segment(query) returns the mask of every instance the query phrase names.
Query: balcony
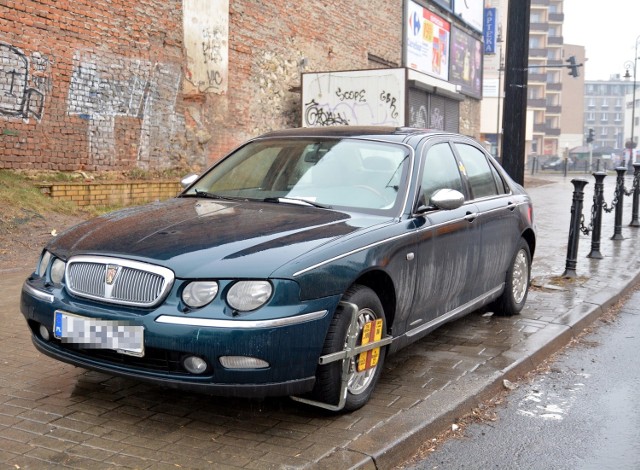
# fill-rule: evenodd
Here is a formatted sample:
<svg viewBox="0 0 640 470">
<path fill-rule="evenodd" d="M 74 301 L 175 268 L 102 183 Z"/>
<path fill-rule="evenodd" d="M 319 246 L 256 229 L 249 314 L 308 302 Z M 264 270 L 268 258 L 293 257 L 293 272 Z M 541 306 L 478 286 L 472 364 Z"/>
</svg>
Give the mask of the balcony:
<svg viewBox="0 0 640 470">
<path fill-rule="evenodd" d="M 545 125 L 544 127 L 544 131 L 545 135 L 550 136 L 559 136 L 561 135 L 561 131 L 559 128 L 551 127 Z"/>
<path fill-rule="evenodd" d="M 547 65 L 552 66 L 558 66 L 565 65 L 562 60 L 556 59 L 550 59 L 547 61 Z"/>
<path fill-rule="evenodd" d="M 527 103 L 528 107 L 545 109 L 546 105 L 546 101 L 543 97 L 542 99 L 528 98 Z"/>
<path fill-rule="evenodd" d="M 551 13 L 551 11 L 548 15 L 548 20 L 549 22 L 560 23 L 564 22 L 564 13 Z"/>
<path fill-rule="evenodd" d="M 546 112 L 550 114 L 561 114 L 562 109 L 561 106 L 546 106 Z"/>
<path fill-rule="evenodd" d="M 538 58 L 543 58 L 543 59 L 547 57 L 547 51 L 546 49 L 538 48 L 530 48 L 529 51 L 529 57 Z"/>
<path fill-rule="evenodd" d="M 544 133 L 545 131 L 546 125 L 544 124 L 538 124 L 534 123 L 533 130 L 536 133 Z"/>
<path fill-rule="evenodd" d="M 547 6 L 550 4 L 550 0 L 531 0 L 531 5 L 534 6 Z"/>
<path fill-rule="evenodd" d="M 549 28 L 549 24 L 547 23 L 530 23 L 530 31 L 535 32 L 548 32 Z"/>
<path fill-rule="evenodd" d="M 546 90 L 549 91 L 562 91 L 562 83 L 547 83 Z"/>
<path fill-rule="evenodd" d="M 528 77 L 528 81 L 530 82 L 545 83 L 547 79 L 547 78 L 546 74 L 536 73 L 529 73 Z"/>
<path fill-rule="evenodd" d="M 550 45 L 563 45 L 564 41 L 563 40 L 563 36 L 549 36 L 547 39 L 547 44 Z"/>
</svg>

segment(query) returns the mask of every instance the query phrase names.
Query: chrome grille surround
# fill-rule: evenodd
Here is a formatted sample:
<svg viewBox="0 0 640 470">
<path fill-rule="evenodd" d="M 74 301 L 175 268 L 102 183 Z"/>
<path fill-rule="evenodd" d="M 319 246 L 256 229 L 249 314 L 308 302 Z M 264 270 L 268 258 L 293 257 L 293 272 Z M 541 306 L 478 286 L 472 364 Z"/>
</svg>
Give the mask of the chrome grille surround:
<svg viewBox="0 0 640 470">
<path fill-rule="evenodd" d="M 173 284 L 175 277 L 173 271 L 164 267 L 131 260 L 111 257 L 78 255 L 70 258 L 66 265 L 65 275 L 66 283 L 66 288 L 72 295 L 115 304 L 140 307 L 154 307 L 163 301 Z"/>
</svg>

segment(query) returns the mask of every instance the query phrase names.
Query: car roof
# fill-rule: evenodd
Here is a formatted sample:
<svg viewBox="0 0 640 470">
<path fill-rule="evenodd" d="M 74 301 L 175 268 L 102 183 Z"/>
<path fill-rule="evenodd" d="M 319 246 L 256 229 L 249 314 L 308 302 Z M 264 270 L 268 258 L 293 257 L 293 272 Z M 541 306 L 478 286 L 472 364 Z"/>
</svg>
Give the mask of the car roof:
<svg viewBox="0 0 640 470">
<path fill-rule="evenodd" d="M 425 129 L 405 127 L 377 126 L 326 126 L 324 127 L 316 127 L 294 128 L 274 131 L 261 135 L 260 138 L 286 137 L 349 137 L 368 138 L 391 141 L 402 142 L 413 136 L 446 135 L 456 135 L 454 134 L 432 129 Z"/>
</svg>

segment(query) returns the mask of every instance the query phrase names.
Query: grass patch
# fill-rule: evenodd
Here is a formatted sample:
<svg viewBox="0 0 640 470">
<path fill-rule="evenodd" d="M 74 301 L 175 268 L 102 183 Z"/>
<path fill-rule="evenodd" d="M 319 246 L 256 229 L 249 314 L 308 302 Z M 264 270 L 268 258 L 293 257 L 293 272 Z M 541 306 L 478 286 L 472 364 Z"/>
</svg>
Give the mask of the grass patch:
<svg viewBox="0 0 640 470">
<path fill-rule="evenodd" d="M 42 194 L 38 188 L 34 186 L 33 181 L 29 179 L 25 176 L 9 170 L 0 170 L 0 219 L 5 222 L 9 222 L 16 218 L 23 218 L 25 214 L 42 215 L 48 212 L 55 212 L 72 215 L 83 213 L 73 203 L 65 201 L 56 201 Z"/>
</svg>

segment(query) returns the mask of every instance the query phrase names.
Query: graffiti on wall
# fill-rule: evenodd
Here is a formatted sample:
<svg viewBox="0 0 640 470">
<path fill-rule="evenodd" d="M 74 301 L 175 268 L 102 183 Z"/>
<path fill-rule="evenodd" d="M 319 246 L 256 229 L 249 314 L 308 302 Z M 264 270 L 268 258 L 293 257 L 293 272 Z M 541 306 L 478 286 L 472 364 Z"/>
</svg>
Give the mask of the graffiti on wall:
<svg viewBox="0 0 640 470">
<path fill-rule="evenodd" d="M 22 50 L 8 44 L 0 42 L 0 115 L 6 118 L 17 118 L 28 122 L 33 116 L 38 122 L 42 119 L 46 94 L 51 92 L 51 62 L 48 57 L 38 52 L 34 52 L 29 59 Z"/>
<path fill-rule="evenodd" d="M 404 69 L 386 69 L 384 70 L 369 70 L 303 74 L 303 126 L 312 127 L 338 125 L 381 125 L 400 126 L 404 125 Z"/>
<path fill-rule="evenodd" d="M 90 164 L 113 166 L 116 162 L 116 142 L 115 127 L 118 116 L 141 119 L 141 134 L 138 149 L 138 167 L 156 166 L 163 156 L 160 152 L 166 152 L 175 134 L 175 105 L 181 77 L 179 65 L 152 63 L 148 61 L 106 54 L 97 55 L 90 52 L 79 51 L 74 54 L 74 64 L 69 88 L 67 108 L 69 114 L 77 116 L 88 121 L 88 136 L 90 159 Z"/>
<path fill-rule="evenodd" d="M 228 71 L 228 25 L 229 0 L 183 0 L 183 8 L 184 44 L 186 52 L 187 63 L 185 75 L 185 91 L 195 90 L 204 93 L 223 93 L 227 91 Z"/>
</svg>

